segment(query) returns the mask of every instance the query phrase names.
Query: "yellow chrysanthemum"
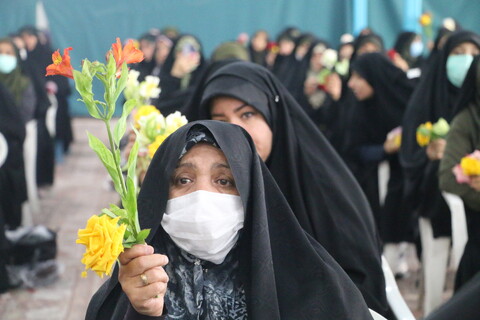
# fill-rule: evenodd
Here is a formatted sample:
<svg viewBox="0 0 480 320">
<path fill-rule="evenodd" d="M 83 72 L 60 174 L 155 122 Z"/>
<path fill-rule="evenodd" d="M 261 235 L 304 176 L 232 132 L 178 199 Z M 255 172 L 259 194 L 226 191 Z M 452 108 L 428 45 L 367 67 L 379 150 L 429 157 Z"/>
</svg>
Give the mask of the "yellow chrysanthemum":
<svg viewBox="0 0 480 320">
<path fill-rule="evenodd" d="M 140 127 L 139 122 L 140 118 L 141 118 L 148 115 L 152 113 L 160 114 L 160 112 L 155 106 L 151 105 L 145 105 L 141 107 L 140 107 L 134 116 L 134 125 L 137 129 Z"/>
<path fill-rule="evenodd" d="M 423 147 L 429 144 L 431 137 L 432 130 L 432 126 L 433 126 L 431 122 L 427 122 L 425 123 L 420 125 L 417 130 L 416 133 L 416 139 L 418 144 L 422 147 Z"/>
<path fill-rule="evenodd" d="M 169 135 L 160 135 L 155 138 L 155 141 L 148 146 L 148 153 L 150 158 L 153 158 L 154 155 L 157 150 L 163 142 L 168 136 Z"/>
<path fill-rule="evenodd" d="M 428 26 L 432 24 L 432 18 L 431 14 L 427 13 L 423 13 L 425 14 L 422 14 L 419 20 L 419 22 L 423 27 Z"/>
<path fill-rule="evenodd" d="M 88 220 L 86 228 L 78 230 L 78 238 L 75 243 L 86 245 L 86 250 L 81 261 L 85 266 L 85 270 L 92 269 L 95 273 L 102 278 L 104 274 L 110 275 L 112 267 L 119 255 L 124 250 L 123 245 L 123 238 L 126 228 L 126 224 L 118 225 L 119 217 L 113 218 L 106 215 L 99 216 L 95 215 Z M 86 278 L 86 271 L 84 271 L 81 276 Z"/>
<path fill-rule="evenodd" d="M 480 160 L 470 156 L 469 156 L 462 158 L 460 165 L 465 175 L 470 176 L 480 175 Z"/>
</svg>

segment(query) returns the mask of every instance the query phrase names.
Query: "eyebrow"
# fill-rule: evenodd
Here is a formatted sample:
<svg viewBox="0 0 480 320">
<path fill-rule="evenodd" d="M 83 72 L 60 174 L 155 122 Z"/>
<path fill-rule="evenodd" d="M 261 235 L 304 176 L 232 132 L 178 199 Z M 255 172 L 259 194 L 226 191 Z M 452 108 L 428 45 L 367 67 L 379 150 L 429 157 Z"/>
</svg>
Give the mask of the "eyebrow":
<svg viewBox="0 0 480 320">
<path fill-rule="evenodd" d="M 246 107 L 251 106 L 247 103 L 244 103 L 239 106 L 234 108 L 236 109 L 233 110 L 234 114 L 235 113 Z M 212 113 L 211 116 L 212 117 L 216 116 L 219 117 L 224 116 L 224 114 L 218 113 Z"/>
<path fill-rule="evenodd" d="M 196 164 L 195 166 L 194 164 L 189 162 L 184 162 L 186 163 L 181 163 L 177 165 L 176 169 L 181 168 L 192 168 L 192 169 L 196 168 Z M 217 163 L 219 162 L 212 164 L 211 168 L 214 169 L 219 168 L 223 168 L 230 169 L 229 165 L 224 163 Z"/>
</svg>

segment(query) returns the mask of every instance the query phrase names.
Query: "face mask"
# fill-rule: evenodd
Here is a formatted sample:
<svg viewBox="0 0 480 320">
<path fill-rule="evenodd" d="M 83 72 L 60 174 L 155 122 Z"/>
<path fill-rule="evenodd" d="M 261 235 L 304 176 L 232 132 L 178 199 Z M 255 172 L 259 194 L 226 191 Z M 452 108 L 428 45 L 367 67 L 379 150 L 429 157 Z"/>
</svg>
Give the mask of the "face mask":
<svg viewBox="0 0 480 320">
<path fill-rule="evenodd" d="M 453 85 L 459 88 L 461 87 L 463 83 L 469 68 L 473 60 L 473 56 L 464 54 L 462 55 L 452 55 L 448 57 L 446 65 L 447 78 Z"/>
<path fill-rule="evenodd" d="M 411 57 L 416 58 L 420 56 L 423 52 L 424 47 L 422 42 L 418 41 L 416 41 L 412 43 L 410 47 L 410 53 Z"/>
<path fill-rule="evenodd" d="M 237 242 L 239 230 L 243 228 L 245 214 L 240 196 L 217 193 L 200 190 L 183 196 L 168 200 L 166 210 L 162 220 L 161 225 L 178 247 L 200 259 L 209 261 L 220 265 L 225 259 L 227 255 Z"/>
<path fill-rule="evenodd" d="M 5 54 L 0 54 L 0 71 L 1 73 L 5 73 L 7 74 L 11 72 L 16 68 L 17 64 L 17 60 L 15 56 L 13 56 Z"/>
</svg>

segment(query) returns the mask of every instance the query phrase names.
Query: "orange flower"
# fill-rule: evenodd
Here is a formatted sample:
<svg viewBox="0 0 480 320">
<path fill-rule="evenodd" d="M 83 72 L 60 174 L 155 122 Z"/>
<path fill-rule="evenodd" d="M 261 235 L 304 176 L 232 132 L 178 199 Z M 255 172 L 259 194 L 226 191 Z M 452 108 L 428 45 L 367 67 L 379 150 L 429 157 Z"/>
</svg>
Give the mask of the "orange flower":
<svg viewBox="0 0 480 320">
<path fill-rule="evenodd" d="M 53 63 L 51 65 L 47 66 L 46 71 L 47 71 L 46 76 L 55 75 L 61 75 L 73 79 L 73 69 L 71 65 L 70 59 L 69 52 L 73 48 L 69 47 L 64 49 L 64 53 L 63 56 L 60 55 L 59 50 L 55 51 L 52 55 L 52 59 Z"/>
<path fill-rule="evenodd" d="M 128 64 L 141 62 L 144 58 L 143 52 L 135 47 L 133 40 L 129 40 L 123 49 L 120 39 L 117 37 L 116 39 L 116 43 L 112 44 L 112 50 L 114 58 L 116 62 L 117 70 L 120 69 L 123 63 L 124 62 Z"/>
</svg>

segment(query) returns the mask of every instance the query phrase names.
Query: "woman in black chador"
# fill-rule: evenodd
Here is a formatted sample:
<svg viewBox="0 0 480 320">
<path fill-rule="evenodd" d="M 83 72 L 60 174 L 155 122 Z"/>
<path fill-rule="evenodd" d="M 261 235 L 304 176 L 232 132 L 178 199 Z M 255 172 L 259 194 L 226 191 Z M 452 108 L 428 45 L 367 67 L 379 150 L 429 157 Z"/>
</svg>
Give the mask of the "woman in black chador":
<svg viewBox="0 0 480 320">
<path fill-rule="evenodd" d="M 405 178 L 405 198 L 404 202 L 407 212 L 416 212 L 420 217 L 420 235 L 422 239 L 422 243 L 426 243 L 426 238 L 431 232 L 435 239 L 432 244 L 436 249 L 422 250 L 426 283 L 425 300 L 424 310 L 427 314 L 442 302 L 442 293 L 448 255 L 449 241 L 451 234 L 451 216 L 450 211 L 439 189 L 438 173 L 440 160 L 443 156 L 445 145 L 445 139 L 434 140 L 425 148 L 420 147 L 416 140 L 416 131 L 419 125 L 428 121 L 434 123 L 440 118 L 444 118 L 447 122 L 451 121 L 454 114 L 454 107 L 459 96 L 459 91 L 474 55 L 480 54 L 480 37 L 475 33 L 463 30 L 452 33 L 439 53 L 428 62 L 421 79 L 410 100 L 403 119 L 402 144 L 400 151 L 400 162 L 404 170 Z M 436 258 L 442 261 L 432 262 L 434 251 Z M 438 273 L 430 272 L 430 267 Z"/>
<path fill-rule="evenodd" d="M 160 71 L 160 82 L 161 92 L 159 98 L 155 99 L 153 103 L 165 116 L 177 110 L 187 102 L 191 95 L 194 87 L 198 82 L 206 65 L 202 51 L 202 47 L 198 39 L 191 35 L 181 35 L 174 43 Z"/>
<path fill-rule="evenodd" d="M 147 242 L 152 246 L 138 245 L 119 255 L 120 268 L 116 268 L 112 276 L 93 297 L 88 308 L 86 319 L 121 319 L 125 320 L 144 319 L 270 319 L 371 319 L 366 304 L 357 288 L 327 252 L 302 229 L 270 173 L 255 151 L 255 145 L 246 131 L 237 126 L 215 121 L 198 121 L 184 126 L 168 137 L 157 152 L 147 172 L 138 200 L 139 217 L 142 228 L 152 228 Z"/>
<path fill-rule="evenodd" d="M 380 208 L 374 211 L 383 243 L 398 243 L 404 241 L 412 241 L 411 222 L 402 207 L 403 183 L 403 176 L 397 153 L 400 146 L 395 140 L 395 135 L 392 130 L 399 127 L 410 96 L 413 91 L 413 84 L 408 80 L 404 71 L 398 68 L 382 53 L 366 53 L 357 57 L 351 66 L 351 75 L 348 84 L 359 102 L 355 107 L 356 120 L 351 131 L 351 153 L 356 155 L 360 162 L 362 176 L 358 176 L 359 181 L 367 196 L 373 208 Z M 385 203 L 381 209 L 379 205 L 378 168 L 379 163 L 385 160 L 389 161 L 390 175 Z"/>
<path fill-rule="evenodd" d="M 232 62 L 220 68 L 199 85 L 192 99 L 192 103 L 184 112 L 189 120 L 204 119 L 211 119 L 224 121 L 240 125 L 252 136 L 258 153 L 269 169 L 286 198 L 303 229 L 326 249 L 344 269 L 361 291 L 370 308 L 378 312 L 385 313 L 388 308 L 386 303 L 384 279 L 381 267 L 379 244 L 374 221 L 369 205 L 355 180 L 342 161 L 322 134 L 284 87 L 267 69 L 249 62 Z"/>
</svg>

